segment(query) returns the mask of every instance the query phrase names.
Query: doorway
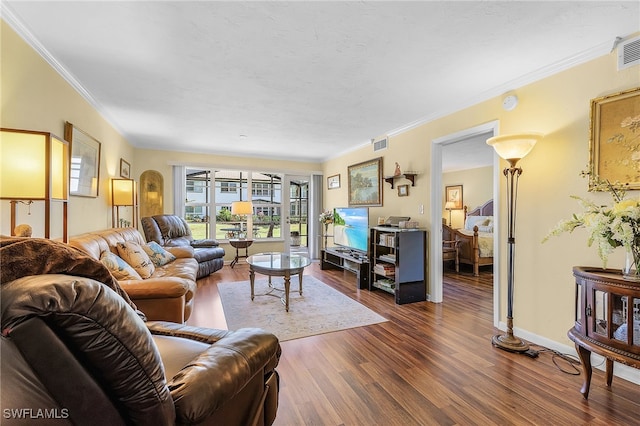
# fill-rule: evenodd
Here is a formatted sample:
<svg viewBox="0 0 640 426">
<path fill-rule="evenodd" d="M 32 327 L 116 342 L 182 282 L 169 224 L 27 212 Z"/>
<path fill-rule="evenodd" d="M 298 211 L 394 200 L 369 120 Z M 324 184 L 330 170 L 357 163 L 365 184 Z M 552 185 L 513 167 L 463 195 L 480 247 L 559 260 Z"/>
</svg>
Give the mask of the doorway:
<svg viewBox="0 0 640 426">
<path fill-rule="evenodd" d="M 430 201 L 431 207 L 431 237 L 430 250 L 432 254 L 430 261 L 430 289 L 429 300 L 440 304 L 443 300 L 443 283 L 442 276 L 443 272 L 442 253 L 442 222 L 443 198 L 442 193 L 443 151 L 445 146 L 475 138 L 487 138 L 498 134 L 498 122 L 495 121 L 436 139 L 432 141 L 431 162 L 432 181 Z M 499 320 L 499 284 L 498 280 L 499 274 L 494 273 L 493 278 L 494 324 Z M 493 200 L 499 200 L 499 176 L 496 172 L 499 167 L 499 157 L 493 153 Z M 498 238 L 494 238 L 494 271 L 499 271 L 500 256 Z M 496 207 L 494 213 L 494 228 L 499 231 L 500 227 L 499 207 Z"/>
<path fill-rule="evenodd" d="M 309 250 L 309 210 L 310 176 L 305 176 L 287 175 L 284 180 L 284 188 L 282 236 L 284 240 L 284 251 L 306 254 Z"/>
</svg>

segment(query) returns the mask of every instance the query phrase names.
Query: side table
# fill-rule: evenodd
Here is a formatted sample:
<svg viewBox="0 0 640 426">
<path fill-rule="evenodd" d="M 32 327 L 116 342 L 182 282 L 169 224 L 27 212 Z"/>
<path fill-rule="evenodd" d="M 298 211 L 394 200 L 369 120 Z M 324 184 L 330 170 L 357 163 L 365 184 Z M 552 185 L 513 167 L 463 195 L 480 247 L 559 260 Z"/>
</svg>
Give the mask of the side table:
<svg viewBox="0 0 640 426">
<path fill-rule="evenodd" d="M 228 239 L 230 245 L 236 249 L 236 254 L 230 265 L 232 269 L 238 262 L 240 258 L 248 258 L 248 247 L 252 245 L 254 239 Z M 245 249 L 244 255 L 240 255 L 240 249 Z"/>
</svg>

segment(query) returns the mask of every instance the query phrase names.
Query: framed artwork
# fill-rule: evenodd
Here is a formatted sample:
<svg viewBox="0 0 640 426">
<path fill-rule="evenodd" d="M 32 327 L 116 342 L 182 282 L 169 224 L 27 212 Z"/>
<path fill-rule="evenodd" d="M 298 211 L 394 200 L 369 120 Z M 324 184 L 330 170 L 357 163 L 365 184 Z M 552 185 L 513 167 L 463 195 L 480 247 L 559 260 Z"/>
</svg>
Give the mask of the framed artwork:
<svg viewBox="0 0 640 426">
<path fill-rule="evenodd" d="M 591 174 L 589 181 L 589 190 L 601 191 L 608 189 L 598 184 L 606 180 L 614 184 L 627 185 L 626 189 L 640 189 L 640 87 L 630 90 L 597 98 L 591 100 L 591 128 L 589 166 Z"/>
<path fill-rule="evenodd" d="M 120 177 L 130 179 L 130 163 L 121 158 L 120 161 Z"/>
<path fill-rule="evenodd" d="M 445 202 L 453 202 L 455 207 L 453 209 L 463 209 L 463 185 L 456 185 L 454 186 L 445 186 Z"/>
<path fill-rule="evenodd" d="M 327 185 L 328 189 L 335 189 L 340 188 L 340 174 L 336 174 L 336 175 L 329 176 L 327 179 Z"/>
<path fill-rule="evenodd" d="M 351 206 L 382 206 L 382 191 L 381 187 L 382 177 L 382 156 L 378 158 L 348 166 L 348 204 Z"/>
<path fill-rule="evenodd" d="M 70 195 L 74 196 L 93 197 L 98 197 L 101 143 L 85 132 L 76 127 L 71 123 L 65 122 L 65 139 L 70 143 L 71 147 Z"/>
<path fill-rule="evenodd" d="M 409 192 L 409 185 L 407 184 L 403 184 L 405 185 L 399 185 L 397 189 L 398 189 L 398 196 L 408 196 Z"/>
</svg>

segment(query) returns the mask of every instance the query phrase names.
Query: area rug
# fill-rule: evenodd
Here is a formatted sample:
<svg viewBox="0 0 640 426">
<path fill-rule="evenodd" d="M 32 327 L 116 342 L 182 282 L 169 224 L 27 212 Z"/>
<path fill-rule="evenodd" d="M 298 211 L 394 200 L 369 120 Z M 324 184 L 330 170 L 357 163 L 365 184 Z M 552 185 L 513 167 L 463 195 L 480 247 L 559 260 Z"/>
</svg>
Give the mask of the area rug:
<svg viewBox="0 0 640 426">
<path fill-rule="evenodd" d="M 298 294 L 298 276 L 291 279 L 290 308 L 288 313 L 279 297 L 262 295 L 269 291 L 267 278 L 257 277 L 255 284 L 255 298 L 251 302 L 249 281 L 217 284 L 229 331 L 245 327 L 259 327 L 276 335 L 280 341 L 284 341 L 388 321 L 386 319 L 364 306 L 311 276 L 303 276 L 303 295 Z M 271 279 L 275 287 L 283 288 L 283 278 L 275 277 Z M 284 292 L 275 292 L 280 297 Z"/>
</svg>

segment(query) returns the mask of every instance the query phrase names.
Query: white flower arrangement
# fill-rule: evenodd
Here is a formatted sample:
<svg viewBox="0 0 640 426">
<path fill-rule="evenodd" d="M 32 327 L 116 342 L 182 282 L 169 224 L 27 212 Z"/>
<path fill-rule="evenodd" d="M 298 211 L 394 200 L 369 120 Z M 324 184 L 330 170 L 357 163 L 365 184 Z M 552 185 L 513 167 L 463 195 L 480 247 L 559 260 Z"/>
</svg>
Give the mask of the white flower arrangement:
<svg viewBox="0 0 640 426">
<path fill-rule="evenodd" d="M 547 241 L 550 237 L 559 235 L 565 232 L 571 232 L 580 226 L 587 229 L 589 235 L 587 243 L 590 248 L 595 243 L 604 268 L 606 268 L 608 256 L 618 247 L 624 247 L 632 256 L 636 267 L 635 274 L 640 274 L 640 199 L 624 199 L 625 195 L 624 187 L 618 183 L 612 184 L 607 181 L 597 181 L 601 189 L 605 184 L 612 195 L 614 203 L 610 206 L 600 206 L 589 200 L 576 196 L 570 196 L 577 200 L 584 210 L 581 214 L 573 214 L 571 219 L 560 221 L 542 241 Z M 589 176 L 590 179 L 594 179 L 591 173 L 583 172 L 583 176 Z"/>
<path fill-rule="evenodd" d="M 332 224 L 334 219 L 333 212 L 334 211 L 328 210 L 323 212 L 322 212 L 319 217 L 319 222 L 325 224 L 325 225 Z"/>
</svg>

